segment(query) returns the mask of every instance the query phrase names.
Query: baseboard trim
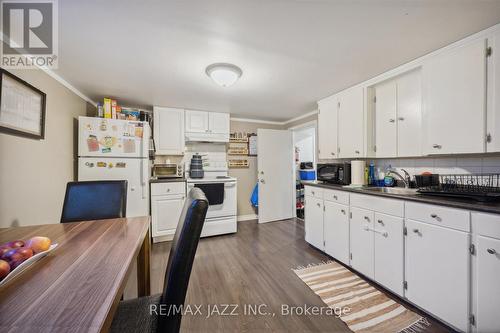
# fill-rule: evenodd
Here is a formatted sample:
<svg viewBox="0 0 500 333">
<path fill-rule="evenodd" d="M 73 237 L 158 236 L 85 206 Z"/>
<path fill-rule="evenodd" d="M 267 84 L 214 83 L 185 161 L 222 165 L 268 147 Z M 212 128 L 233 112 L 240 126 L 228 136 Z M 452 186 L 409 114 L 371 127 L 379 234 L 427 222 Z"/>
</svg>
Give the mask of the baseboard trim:
<svg viewBox="0 0 500 333">
<path fill-rule="evenodd" d="M 258 215 L 256 214 L 249 214 L 245 215 L 241 215 L 237 216 L 237 220 L 238 222 L 241 221 L 253 220 L 258 219 Z"/>
</svg>

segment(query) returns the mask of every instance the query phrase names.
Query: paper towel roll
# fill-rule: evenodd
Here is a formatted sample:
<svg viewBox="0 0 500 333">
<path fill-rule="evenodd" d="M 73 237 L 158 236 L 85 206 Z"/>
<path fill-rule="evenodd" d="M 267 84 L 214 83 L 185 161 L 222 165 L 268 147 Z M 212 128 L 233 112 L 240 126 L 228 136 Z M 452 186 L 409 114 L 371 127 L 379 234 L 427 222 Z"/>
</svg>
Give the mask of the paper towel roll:
<svg viewBox="0 0 500 333">
<path fill-rule="evenodd" d="M 365 185 L 365 161 L 357 160 L 353 160 L 355 161 L 351 161 L 351 185 Z"/>
</svg>

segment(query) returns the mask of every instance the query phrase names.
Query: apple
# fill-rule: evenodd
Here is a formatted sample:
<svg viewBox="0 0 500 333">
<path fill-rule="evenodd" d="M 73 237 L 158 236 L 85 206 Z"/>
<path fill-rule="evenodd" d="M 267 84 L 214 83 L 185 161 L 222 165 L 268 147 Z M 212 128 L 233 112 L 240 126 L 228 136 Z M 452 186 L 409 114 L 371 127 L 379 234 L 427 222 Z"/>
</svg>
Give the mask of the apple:
<svg viewBox="0 0 500 333">
<path fill-rule="evenodd" d="M 27 247 L 16 248 L 18 254 L 20 254 L 24 259 L 28 259 L 33 256 L 33 250 L 31 248 Z"/>
<path fill-rule="evenodd" d="M 11 248 L 17 248 L 25 246 L 25 242 L 22 240 L 16 240 L 6 243 L 5 245 Z"/>
<path fill-rule="evenodd" d="M 8 262 L 4 260 L 0 260 L 0 280 L 1 280 L 8 275 L 11 269 L 9 264 Z"/>
<path fill-rule="evenodd" d="M 30 239 L 26 242 L 25 246 L 30 248 L 32 249 L 34 253 L 39 253 L 45 251 L 46 251 L 50 248 L 51 242 L 51 240 L 47 237 L 37 236 Z"/>
<path fill-rule="evenodd" d="M 0 258 L 8 251 L 12 248 L 11 247 L 3 246 L 1 246 L 0 249 Z"/>
<path fill-rule="evenodd" d="M 1 259 L 5 260 L 9 262 L 23 260 L 23 261 L 33 256 L 33 251 L 31 248 L 25 247 L 20 247 L 22 248 L 17 248 L 11 249 L 4 254 Z"/>
</svg>

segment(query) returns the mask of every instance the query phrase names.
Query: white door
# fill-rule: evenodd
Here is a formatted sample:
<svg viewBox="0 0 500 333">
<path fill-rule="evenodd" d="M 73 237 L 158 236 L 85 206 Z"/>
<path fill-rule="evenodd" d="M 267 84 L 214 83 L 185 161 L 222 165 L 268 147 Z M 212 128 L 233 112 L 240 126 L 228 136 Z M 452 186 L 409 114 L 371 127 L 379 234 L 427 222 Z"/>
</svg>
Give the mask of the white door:
<svg viewBox="0 0 500 333">
<path fill-rule="evenodd" d="M 368 210 L 355 207 L 351 207 L 350 212 L 351 216 L 350 221 L 350 247 L 351 257 L 350 261 L 352 267 L 369 278 L 373 279 L 374 275 L 374 238 L 373 234 L 374 218 L 374 212 Z"/>
<path fill-rule="evenodd" d="M 183 195 L 172 195 L 168 196 L 162 196 L 152 197 L 151 206 L 153 233 L 154 237 L 162 236 L 175 233 L 175 230 L 179 221 L 185 199 Z"/>
<path fill-rule="evenodd" d="M 325 241 L 324 251 L 331 256 L 340 261 L 348 265 L 349 263 L 349 211 L 348 206 L 334 203 L 328 201 L 324 201 L 324 214 L 323 218 L 324 230 L 324 243 Z"/>
<path fill-rule="evenodd" d="M 397 81 L 397 101 L 398 145 L 398 156 L 404 157 L 415 156 L 421 156 L 421 136 L 422 128 L 421 124 L 422 120 L 422 107 L 421 70 L 419 69 L 402 75 Z"/>
<path fill-rule="evenodd" d="M 258 178 L 259 184 L 258 188 L 259 202 L 258 213 L 259 223 L 267 222 L 286 219 L 293 217 L 296 203 L 294 166 L 293 139 L 292 132 L 287 130 L 257 129 L 257 135 L 258 155 L 257 159 L 258 165 Z"/>
<path fill-rule="evenodd" d="M 305 238 L 306 242 L 319 249 L 324 250 L 324 238 L 323 205 L 323 200 L 309 196 L 305 196 L 305 210 L 304 214 L 305 220 L 304 224 L 305 232 Z"/>
<path fill-rule="evenodd" d="M 338 120 L 338 101 L 335 95 L 319 102 L 318 103 L 319 110 L 318 119 L 318 154 L 320 159 L 329 159 L 336 158 L 338 146 L 337 142 Z"/>
<path fill-rule="evenodd" d="M 376 155 L 378 157 L 395 157 L 397 153 L 397 124 L 396 120 L 397 114 L 396 80 L 392 80 L 376 85 L 375 90 L 376 101 L 375 104 L 375 133 Z"/>
<path fill-rule="evenodd" d="M 189 133 L 207 133 L 209 129 L 209 113 L 204 111 L 199 111 L 185 110 L 185 131 Z"/>
<path fill-rule="evenodd" d="M 338 136 L 339 158 L 355 158 L 364 156 L 364 89 L 361 87 L 356 87 L 344 91 L 338 94 L 339 101 L 338 128 Z"/>
<path fill-rule="evenodd" d="M 483 39 L 479 39 L 436 56 L 431 57 L 423 65 L 424 111 L 424 154 L 475 153 L 480 153 L 485 151 L 486 61 L 485 51 L 487 42 Z"/>
<path fill-rule="evenodd" d="M 404 253 L 403 219 L 398 217 L 391 216 L 379 213 L 375 213 L 374 234 L 374 280 L 399 295 L 403 297 Z"/>
<path fill-rule="evenodd" d="M 183 109 L 179 109 L 160 107 L 154 106 L 154 137 L 156 154 L 161 155 L 183 155 L 185 143 L 184 120 L 185 117 Z"/>
<path fill-rule="evenodd" d="M 477 332 L 500 332 L 500 322 L 498 318 L 500 306 L 500 285 L 499 281 L 500 275 L 500 240 L 482 236 L 478 236 L 477 243 L 477 287 L 478 291 L 477 300 L 477 313 L 476 317 L 477 323 Z"/>
<path fill-rule="evenodd" d="M 149 215 L 149 163 L 148 159 L 129 158 L 79 158 L 78 163 L 78 181 L 109 180 L 127 180 L 128 184 L 127 197 L 127 207 L 126 212 L 127 217 L 145 216 Z"/>
<path fill-rule="evenodd" d="M 462 331 L 467 331 L 469 324 L 469 279 L 470 255 L 469 251 L 470 237 L 468 233 L 406 219 L 407 234 L 406 239 L 405 266 L 405 276 L 407 283 L 406 297 L 417 305 Z"/>
<path fill-rule="evenodd" d="M 210 133 L 219 134 L 229 134 L 230 130 L 230 116 L 226 113 L 210 112 L 208 113 L 209 117 L 209 131 Z"/>
</svg>

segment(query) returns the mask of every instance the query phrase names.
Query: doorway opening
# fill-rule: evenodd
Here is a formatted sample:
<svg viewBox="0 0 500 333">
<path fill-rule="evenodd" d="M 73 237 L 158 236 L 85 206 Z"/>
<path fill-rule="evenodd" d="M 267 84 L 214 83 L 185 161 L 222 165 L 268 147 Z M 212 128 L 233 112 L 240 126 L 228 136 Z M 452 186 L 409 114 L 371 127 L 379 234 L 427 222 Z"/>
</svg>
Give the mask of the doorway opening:
<svg viewBox="0 0 500 333">
<path fill-rule="evenodd" d="M 317 121 L 312 121 L 292 128 L 293 134 L 294 157 L 295 165 L 295 187 L 296 193 L 295 204 L 296 208 L 295 212 L 297 218 L 304 219 L 304 186 L 301 181 L 304 180 L 316 180 L 316 165 L 317 161 L 316 152 L 316 145 Z"/>
</svg>

